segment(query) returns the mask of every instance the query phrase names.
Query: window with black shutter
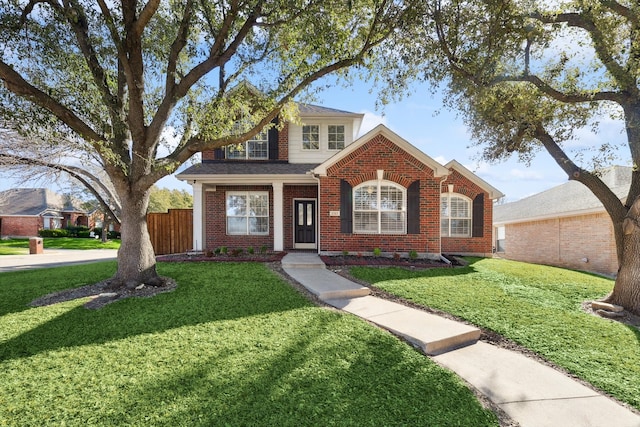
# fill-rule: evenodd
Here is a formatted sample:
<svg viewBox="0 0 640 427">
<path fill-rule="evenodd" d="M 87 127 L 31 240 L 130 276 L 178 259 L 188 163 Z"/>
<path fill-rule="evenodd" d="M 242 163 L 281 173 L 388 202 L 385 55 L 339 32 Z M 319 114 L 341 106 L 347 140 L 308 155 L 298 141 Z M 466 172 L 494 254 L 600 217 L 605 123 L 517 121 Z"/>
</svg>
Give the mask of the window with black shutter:
<svg viewBox="0 0 640 427">
<path fill-rule="evenodd" d="M 483 237 L 484 229 L 484 193 L 479 193 L 473 201 L 472 216 L 472 237 Z"/>
<path fill-rule="evenodd" d="M 414 181 L 407 189 L 407 234 L 420 234 L 420 181 Z"/>
</svg>

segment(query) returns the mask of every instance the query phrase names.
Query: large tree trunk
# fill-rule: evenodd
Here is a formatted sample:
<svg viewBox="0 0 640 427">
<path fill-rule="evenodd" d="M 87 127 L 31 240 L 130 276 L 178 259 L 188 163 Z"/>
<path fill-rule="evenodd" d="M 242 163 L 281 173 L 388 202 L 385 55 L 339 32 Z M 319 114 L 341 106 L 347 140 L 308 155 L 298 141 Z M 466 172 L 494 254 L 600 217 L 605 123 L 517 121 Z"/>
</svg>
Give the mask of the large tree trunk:
<svg viewBox="0 0 640 427">
<path fill-rule="evenodd" d="M 122 206 L 121 225 L 121 246 L 118 252 L 118 269 L 112 283 L 118 286 L 124 286 L 128 289 L 132 289 L 142 284 L 154 286 L 161 286 L 163 281 L 157 274 L 155 255 L 147 228 L 146 215 L 149 197 L 148 192 L 140 191 L 130 191 L 125 197 L 121 197 Z"/>
<path fill-rule="evenodd" d="M 622 253 L 620 265 L 613 291 L 606 299 L 605 301 L 622 306 L 627 310 L 633 313 L 640 315 L 640 196 L 634 202 L 628 213 L 623 225 L 622 248 Z"/>
</svg>

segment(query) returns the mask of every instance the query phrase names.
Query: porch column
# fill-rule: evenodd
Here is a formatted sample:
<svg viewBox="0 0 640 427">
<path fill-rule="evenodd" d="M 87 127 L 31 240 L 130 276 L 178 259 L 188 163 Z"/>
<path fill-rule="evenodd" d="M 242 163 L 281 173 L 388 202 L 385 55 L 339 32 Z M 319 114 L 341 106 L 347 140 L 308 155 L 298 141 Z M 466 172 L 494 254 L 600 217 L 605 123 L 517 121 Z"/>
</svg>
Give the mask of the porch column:
<svg viewBox="0 0 640 427">
<path fill-rule="evenodd" d="M 192 183 L 193 191 L 193 250 L 198 251 L 202 251 L 204 247 L 203 220 L 203 192 L 202 183 L 195 181 Z"/>
<path fill-rule="evenodd" d="M 284 251 L 284 237 L 283 214 L 283 182 L 272 182 L 273 192 L 273 221 L 274 251 Z"/>
</svg>

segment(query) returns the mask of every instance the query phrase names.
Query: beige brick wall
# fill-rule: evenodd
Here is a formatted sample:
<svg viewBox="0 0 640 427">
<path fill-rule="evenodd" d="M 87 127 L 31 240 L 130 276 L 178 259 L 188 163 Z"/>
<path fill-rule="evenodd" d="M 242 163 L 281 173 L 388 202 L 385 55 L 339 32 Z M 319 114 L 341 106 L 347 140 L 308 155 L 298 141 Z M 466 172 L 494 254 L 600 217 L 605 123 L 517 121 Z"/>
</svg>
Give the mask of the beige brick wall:
<svg viewBox="0 0 640 427">
<path fill-rule="evenodd" d="M 618 268 L 612 223 L 606 213 L 599 213 L 563 218 L 553 219 L 506 225 L 505 230 L 505 251 L 502 255 L 506 258 L 516 260 L 608 274 L 615 274 Z"/>
</svg>

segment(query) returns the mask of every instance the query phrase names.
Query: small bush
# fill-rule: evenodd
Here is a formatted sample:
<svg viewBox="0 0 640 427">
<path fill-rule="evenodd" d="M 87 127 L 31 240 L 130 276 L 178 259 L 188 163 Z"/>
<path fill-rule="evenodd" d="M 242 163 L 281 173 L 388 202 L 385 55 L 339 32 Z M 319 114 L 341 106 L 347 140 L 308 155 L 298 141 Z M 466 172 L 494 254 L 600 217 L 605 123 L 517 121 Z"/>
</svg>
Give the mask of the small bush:
<svg viewBox="0 0 640 427">
<path fill-rule="evenodd" d="M 87 231 L 79 231 L 76 233 L 76 237 L 81 238 L 88 238 L 92 237 L 90 231 L 86 230 Z M 99 238 L 99 235 L 95 235 L 98 236 Z"/>
<path fill-rule="evenodd" d="M 221 246 L 220 251 L 223 255 L 226 255 L 228 252 L 228 248 L 225 246 Z"/>
<path fill-rule="evenodd" d="M 381 254 L 381 249 L 377 247 L 373 249 L 373 254 L 375 257 L 379 257 Z"/>
<path fill-rule="evenodd" d="M 215 255 L 219 255 L 221 253 L 221 249 L 219 246 L 217 249 L 216 247 L 214 251 Z"/>
<path fill-rule="evenodd" d="M 234 248 L 236 249 L 232 249 L 231 254 L 232 256 L 236 257 L 240 255 L 244 252 L 244 250 L 240 248 Z"/>
<path fill-rule="evenodd" d="M 346 257 L 347 256 L 349 255 L 349 251 L 347 250 L 343 250 L 342 253 L 342 255 Z"/>
<path fill-rule="evenodd" d="M 418 258 L 418 254 L 417 251 L 413 250 L 412 250 L 410 251 L 409 252 L 409 258 L 412 260 L 414 260 Z"/>
<path fill-rule="evenodd" d="M 399 260 L 401 258 L 400 254 L 396 252 L 396 253 L 393 254 L 393 258 L 396 260 Z"/>
<path fill-rule="evenodd" d="M 107 234 L 107 238 L 110 239 L 120 239 L 121 235 L 121 233 L 117 231 L 109 231 Z"/>
<path fill-rule="evenodd" d="M 255 254 L 254 253 L 254 248 L 251 246 L 247 248 L 247 253 L 251 255 Z"/>
<path fill-rule="evenodd" d="M 262 245 L 260 248 L 260 254 L 266 254 L 267 252 L 267 247 L 266 245 Z"/>
<path fill-rule="evenodd" d="M 38 233 L 40 237 L 54 238 L 65 237 L 70 237 L 68 230 L 64 229 L 43 229 L 38 231 Z"/>
</svg>

